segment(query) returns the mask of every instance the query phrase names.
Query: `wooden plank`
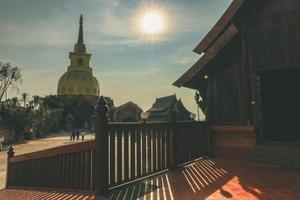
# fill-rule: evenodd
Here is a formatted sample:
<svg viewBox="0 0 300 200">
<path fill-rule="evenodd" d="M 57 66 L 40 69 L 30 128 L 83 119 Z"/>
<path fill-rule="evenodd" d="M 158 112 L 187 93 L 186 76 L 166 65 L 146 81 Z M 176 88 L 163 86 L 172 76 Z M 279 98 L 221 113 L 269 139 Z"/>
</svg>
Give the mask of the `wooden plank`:
<svg viewBox="0 0 300 200">
<path fill-rule="evenodd" d="M 222 126 L 218 125 L 219 126 L 215 125 L 212 125 L 214 126 L 210 126 L 210 129 L 213 131 L 220 131 L 229 132 L 229 133 L 233 131 L 236 132 L 251 132 L 255 131 L 255 127 L 254 126 L 240 125 L 226 125 Z"/>
<path fill-rule="evenodd" d="M 61 155 L 60 158 L 62 164 L 61 167 L 61 171 L 60 175 L 61 173 L 61 178 L 60 178 L 61 180 L 60 187 L 64 188 L 66 185 L 66 170 L 65 172 L 66 164 L 66 155 Z"/>
<path fill-rule="evenodd" d="M 92 182 L 92 190 L 96 190 L 96 180 L 95 175 L 96 175 L 95 171 L 99 169 L 96 168 L 96 161 L 95 163 L 96 158 L 95 160 L 96 156 L 95 149 L 92 149 L 92 153 L 91 157 L 92 161 L 92 167 L 91 172 L 93 176 L 91 176 Z"/>
<path fill-rule="evenodd" d="M 66 165 L 64 169 L 64 170 L 66 173 L 66 183 L 65 188 L 70 188 L 71 182 L 72 171 L 71 166 L 72 166 L 71 162 L 71 158 L 70 154 L 67 154 L 66 157 Z"/>
<path fill-rule="evenodd" d="M 129 133 L 126 129 L 124 132 L 124 181 L 128 181 L 129 179 L 129 149 L 128 151 L 129 147 Z"/>
<path fill-rule="evenodd" d="M 130 131 L 131 137 L 130 136 L 131 141 L 130 144 L 130 148 L 131 160 L 130 158 L 131 166 L 131 179 L 134 179 L 135 177 L 136 166 L 135 168 L 136 161 L 135 163 L 136 157 L 135 155 L 136 151 L 135 153 L 136 137 L 136 129 L 135 131 L 134 129 Z"/>
<path fill-rule="evenodd" d="M 123 155 L 122 154 L 123 150 L 122 152 L 122 131 L 118 131 L 117 134 L 117 183 L 121 183 L 122 181 L 122 171 L 123 173 L 122 165 L 123 167 L 122 159 Z"/>
<path fill-rule="evenodd" d="M 47 164 L 47 158 L 44 158 L 43 161 L 43 173 L 44 171 L 43 178 L 43 187 L 47 187 L 48 185 L 48 173 L 47 169 L 48 165 L 47 166 L 48 162 Z"/>
<path fill-rule="evenodd" d="M 157 155 L 156 157 L 157 151 L 157 131 L 158 133 L 157 129 L 154 129 L 152 135 L 153 133 L 152 137 L 153 147 L 152 145 L 153 153 L 153 162 L 152 164 L 153 168 L 153 172 L 156 172 L 157 170 Z"/>
<path fill-rule="evenodd" d="M 146 130 L 144 129 L 142 129 L 142 136 L 141 134 L 142 140 L 142 175 L 143 177 L 146 173 L 146 153 L 147 149 L 146 142 Z"/>
<path fill-rule="evenodd" d="M 164 128 L 162 128 L 162 169 L 166 169 L 167 165 L 166 160 L 166 129 Z"/>
<path fill-rule="evenodd" d="M 76 172 L 75 171 L 75 166 L 76 168 L 75 162 L 75 158 L 74 160 L 75 156 L 74 158 L 75 153 L 71 153 L 70 155 L 69 153 L 70 159 L 70 166 L 69 171 L 70 169 L 70 173 L 69 180 L 70 178 L 69 186 L 70 190 L 72 188 L 74 188 L 74 181 L 75 183 L 74 179 L 75 180 L 74 176 Z"/>
<path fill-rule="evenodd" d="M 73 182 L 72 189 L 78 189 L 79 182 L 78 180 L 80 176 L 79 165 L 79 156 L 77 155 L 80 155 L 80 152 L 75 152 L 77 153 L 73 153 L 73 160 L 74 172 L 72 178 L 73 176 Z"/>
<path fill-rule="evenodd" d="M 48 185 L 47 183 L 48 187 L 52 187 L 53 174 L 52 169 L 53 171 L 53 164 L 52 160 L 53 156 L 49 157 L 48 157 L 47 161 L 48 159 L 48 166 L 47 164 L 48 170 Z"/>
<path fill-rule="evenodd" d="M 115 150 L 115 132 L 111 132 L 109 133 L 110 135 L 109 139 L 110 141 L 110 156 L 109 160 L 110 164 L 110 184 L 113 185 L 115 184 L 115 169 L 116 171 L 115 155 L 116 151 Z"/>
<path fill-rule="evenodd" d="M 141 167 L 141 162 L 142 164 L 141 159 L 142 161 L 141 156 L 142 155 L 141 152 L 142 148 L 141 147 L 141 129 L 137 129 L 137 160 L 136 158 L 137 162 L 137 177 L 141 177 L 142 172 Z"/>
<path fill-rule="evenodd" d="M 158 171 L 161 171 L 162 169 L 162 129 L 160 128 L 158 133 L 157 136 L 157 150 L 158 158 L 157 156 L 158 161 L 157 165 L 158 167 Z"/>
<path fill-rule="evenodd" d="M 146 133 L 147 133 L 147 172 L 149 175 L 152 171 L 152 161 L 151 163 L 152 155 L 152 148 L 151 144 L 152 138 L 152 129 L 148 129 Z"/>
<path fill-rule="evenodd" d="M 78 187 L 81 191 L 82 190 L 84 189 L 85 173 L 85 151 L 81 151 L 79 155 L 79 181 Z"/>
<path fill-rule="evenodd" d="M 86 152 L 86 172 L 85 187 L 86 189 L 90 190 L 92 189 L 91 184 L 91 162 L 92 164 L 91 158 L 91 154 L 92 150 L 85 150 Z"/>
<path fill-rule="evenodd" d="M 54 170 L 53 184 L 55 188 L 58 188 L 58 181 L 60 177 L 59 176 L 59 170 L 60 172 L 58 165 L 59 167 L 59 163 L 58 156 L 54 156 L 54 167 L 53 172 Z"/>
</svg>

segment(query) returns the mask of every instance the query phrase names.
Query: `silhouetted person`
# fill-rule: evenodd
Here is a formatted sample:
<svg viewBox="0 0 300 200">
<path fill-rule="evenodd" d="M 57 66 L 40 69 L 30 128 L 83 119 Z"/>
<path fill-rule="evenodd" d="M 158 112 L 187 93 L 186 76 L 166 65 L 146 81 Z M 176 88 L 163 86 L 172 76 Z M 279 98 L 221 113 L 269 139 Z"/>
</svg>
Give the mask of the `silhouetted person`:
<svg viewBox="0 0 300 200">
<path fill-rule="evenodd" d="M 82 141 L 84 141 L 85 133 L 85 129 L 82 129 L 80 133 Z"/>
<path fill-rule="evenodd" d="M 70 138 L 70 140 L 74 142 L 75 140 L 76 130 L 72 130 Z"/>
<path fill-rule="evenodd" d="M 80 132 L 78 128 L 76 131 L 76 141 L 80 140 L 79 139 Z"/>
</svg>

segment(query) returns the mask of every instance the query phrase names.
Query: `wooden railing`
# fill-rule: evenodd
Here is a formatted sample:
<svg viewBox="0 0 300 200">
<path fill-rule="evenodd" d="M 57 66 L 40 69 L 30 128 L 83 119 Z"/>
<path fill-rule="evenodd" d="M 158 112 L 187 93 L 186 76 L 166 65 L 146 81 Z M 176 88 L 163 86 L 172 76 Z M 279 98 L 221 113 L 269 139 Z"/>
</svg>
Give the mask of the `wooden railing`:
<svg viewBox="0 0 300 200">
<path fill-rule="evenodd" d="M 154 123 L 150 124 L 109 124 L 109 185 L 113 186 L 128 182 L 163 170 L 168 169 L 167 158 L 167 139 L 170 127 L 170 123 Z"/>
<path fill-rule="evenodd" d="M 69 145 L 23 155 L 15 156 L 12 148 L 9 149 L 8 156 L 8 163 L 7 186 L 45 187 L 91 191 L 99 193 L 107 191 L 110 187 L 114 187 L 144 178 L 166 170 L 173 169 L 184 163 L 192 161 L 197 158 L 207 155 L 208 151 L 208 137 L 207 126 L 205 122 L 178 122 L 174 121 L 170 122 L 150 123 L 108 123 L 106 115 L 107 110 L 103 98 L 97 105 L 96 109 L 98 116 L 96 124 L 96 140 Z"/>
<path fill-rule="evenodd" d="M 162 123 L 130 124 L 108 124 L 109 144 L 109 186 L 114 186 L 147 176 L 169 169 L 176 168 L 177 166 L 201 157 L 207 155 L 208 151 L 208 140 L 205 122 L 186 122 L 170 123 L 160 122 Z"/>
<path fill-rule="evenodd" d="M 41 151 L 16 156 L 9 159 L 9 165 L 7 177 L 7 185 L 10 186 L 35 187 L 60 188 L 82 190 L 95 190 L 95 181 L 94 177 L 95 163 L 95 140 L 69 145 L 59 147 Z"/>
</svg>

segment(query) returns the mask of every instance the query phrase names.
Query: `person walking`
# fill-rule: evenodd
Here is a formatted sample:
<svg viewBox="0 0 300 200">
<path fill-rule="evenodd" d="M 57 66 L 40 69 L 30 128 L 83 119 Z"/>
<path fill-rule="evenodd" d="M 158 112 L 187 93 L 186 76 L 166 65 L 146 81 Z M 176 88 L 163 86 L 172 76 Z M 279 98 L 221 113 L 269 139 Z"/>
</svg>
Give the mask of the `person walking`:
<svg viewBox="0 0 300 200">
<path fill-rule="evenodd" d="M 74 142 L 75 140 L 76 130 L 72 130 L 71 135 L 71 141 Z"/>
<path fill-rule="evenodd" d="M 82 141 L 84 141 L 85 133 L 85 129 L 82 129 L 80 133 Z"/>
<path fill-rule="evenodd" d="M 80 130 L 78 129 L 76 129 L 76 141 L 79 141 Z"/>
</svg>

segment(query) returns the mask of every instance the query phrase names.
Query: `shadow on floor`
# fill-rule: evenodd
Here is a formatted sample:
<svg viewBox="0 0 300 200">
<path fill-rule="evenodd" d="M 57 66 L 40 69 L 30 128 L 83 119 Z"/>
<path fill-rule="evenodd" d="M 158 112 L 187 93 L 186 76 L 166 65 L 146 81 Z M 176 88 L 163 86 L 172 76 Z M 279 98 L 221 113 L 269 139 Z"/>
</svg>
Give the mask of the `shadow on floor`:
<svg viewBox="0 0 300 200">
<path fill-rule="evenodd" d="M 213 160 L 205 159 L 183 167 L 177 170 L 173 171 L 130 185 L 117 189 L 111 190 L 107 197 L 102 197 L 85 194 L 59 192 L 37 191 L 7 189 L 0 191 L 0 199 L 12 200 L 38 200 L 42 199 L 55 200 L 131 200 L 137 199 L 142 200 L 197 200 L 201 199 L 210 200 L 240 199 L 247 200 L 257 200 L 278 199 L 291 200 L 300 199 L 300 172 L 287 171 L 279 169 L 255 166 L 244 163 L 240 163 L 236 161 L 220 160 Z"/>
</svg>

